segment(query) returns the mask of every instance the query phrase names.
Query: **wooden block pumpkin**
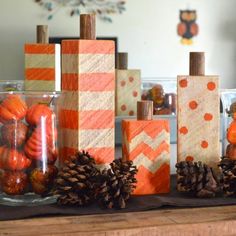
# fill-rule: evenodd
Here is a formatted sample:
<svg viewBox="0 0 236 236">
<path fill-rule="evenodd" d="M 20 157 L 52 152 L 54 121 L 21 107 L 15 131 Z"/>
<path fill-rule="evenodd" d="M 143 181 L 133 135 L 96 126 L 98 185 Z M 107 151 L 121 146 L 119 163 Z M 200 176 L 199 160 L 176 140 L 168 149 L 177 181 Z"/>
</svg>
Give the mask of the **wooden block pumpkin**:
<svg viewBox="0 0 236 236">
<path fill-rule="evenodd" d="M 201 161 L 213 167 L 217 167 L 220 155 L 220 113 L 219 84 L 219 80 L 218 76 L 204 76 L 204 53 L 190 53 L 190 76 L 178 76 L 178 131 L 178 161 L 190 160 L 197 161 Z"/>
<path fill-rule="evenodd" d="M 64 92 L 63 102 L 60 113 L 60 120 L 61 136 L 63 140 L 63 147 L 61 151 L 62 158 L 65 158 L 79 150 L 86 150 L 95 158 L 98 163 L 102 164 L 111 162 L 114 158 L 114 125 L 115 109 L 114 105 L 115 95 L 115 82 L 114 53 L 115 47 L 113 41 L 95 40 L 95 35 L 87 37 L 83 33 L 85 21 L 89 20 L 91 24 L 87 32 L 94 29 L 95 16 L 91 15 L 81 15 L 81 40 L 62 40 L 62 89 Z"/>
<path fill-rule="evenodd" d="M 170 134 L 169 121 L 165 120 L 152 120 L 153 105 L 153 101 L 143 101 L 138 103 L 138 106 L 143 108 L 138 109 L 138 115 L 141 111 L 148 114 L 147 116 L 143 115 L 139 116 L 137 120 L 122 120 L 122 128 L 123 140 L 122 144 L 123 160 L 132 160 L 134 164 L 138 167 L 138 172 L 136 176 L 137 180 L 137 186 L 134 192 L 135 195 L 139 195 L 163 193 L 169 192 L 170 188 Z"/>
<path fill-rule="evenodd" d="M 60 44 L 48 44 L 48 35 L 47 26 L 37 26 L 37 44 L 25 44 L 24 52 L 25 54 L 25 90 L 40 91 L 61 91 L 61 77 Z"/>
<path fill-rule="evenodd" d="M 126 53 L 118 53 L 118 63 L 116 71 L 116 115 L 119 116 L 132 116 L 136 115 L 136 107 L 137 101 L 141 100 L 141 72 L 140 70 L 128 69 L 128 54 Z"/>
</svg>

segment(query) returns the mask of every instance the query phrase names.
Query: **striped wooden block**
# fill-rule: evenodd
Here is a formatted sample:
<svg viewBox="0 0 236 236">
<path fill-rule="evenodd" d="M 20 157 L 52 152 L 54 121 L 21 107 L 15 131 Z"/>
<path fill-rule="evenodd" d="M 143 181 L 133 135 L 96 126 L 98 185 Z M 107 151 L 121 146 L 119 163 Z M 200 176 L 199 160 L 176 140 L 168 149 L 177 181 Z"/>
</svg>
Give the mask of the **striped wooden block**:
<svg viewBox="0 0 236 236">
<path fill-rule="evenodd" d="M 61 136 L 63 141 L 63 147 L 61 150 L 61 156 L 65 158 L 79 150 L 85 150 L 95 157 L 96 161 L 100 164 L 112 162 L 114 158 L 114 142 L 115 94 L 115 82 L 114 53 L 115 49 L 114 42 L 110 41 L 94 40 L 64 40 L 62 43 L 62 89 L 64 92 L 63 103 L 61 104 L 60 117 Z"/>
<path fill-rule="evenodd" d="M 61 76 L 60 45 L 58 44 L 26 44 L 24 49 L 25 55 L 25 90 L 40 91 L 61 91 Z"/>
<path fill-rule="evenodd" d="M 220 155 L 220 113 L 219 84 L 219 80 L 217 76 L 179 76 L 178 79 L 178 148 L 178 161 L 192 160 L 197 161 L 201 161 L 213 167 L 217 167 Z"/>
<path fill-rule="evenodd" d="M 137 178 L 137 186 L 134 192 L 135 195 L 152 194 L 161 193 L 165 193 L 169 192 L 170 188 L 170 137 L 169 122 L 166 120 L 136 120 L 122 120 L 122 126 L 123 142 L 122 146 L 123 158 L 125 160 L 132 160 L 138 169 Z"/>
<path fill-rule="evenodd" d="M 141 71 L 139 70 L 123 70 L 117 69 L 116 72 L 116 115 L 119 116 L 132 116 L 136 115 L 136 107 L 137 101 L 141 100 Z"/>
</svg>

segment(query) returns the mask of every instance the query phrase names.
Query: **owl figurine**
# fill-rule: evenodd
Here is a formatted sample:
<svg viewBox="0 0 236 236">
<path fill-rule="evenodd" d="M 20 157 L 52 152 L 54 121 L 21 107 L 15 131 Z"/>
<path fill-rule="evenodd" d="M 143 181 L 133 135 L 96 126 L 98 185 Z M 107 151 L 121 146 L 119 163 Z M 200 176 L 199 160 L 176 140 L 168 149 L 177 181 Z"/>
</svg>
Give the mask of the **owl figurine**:
<svg viewBox="0 0 236 236">
<path fill-rule="evenodd" d="M 180 10 L 180 23 L 178 24 L 177 31 L 179 36 L 181 36 L 181 43 L 185 45 L 189 45 L 193 44 L 193 42 L 192 38 L 197 35 L 198 35 L 199 28 L 196 22 L 197 16 L 196 10 Z"/>
</svg>

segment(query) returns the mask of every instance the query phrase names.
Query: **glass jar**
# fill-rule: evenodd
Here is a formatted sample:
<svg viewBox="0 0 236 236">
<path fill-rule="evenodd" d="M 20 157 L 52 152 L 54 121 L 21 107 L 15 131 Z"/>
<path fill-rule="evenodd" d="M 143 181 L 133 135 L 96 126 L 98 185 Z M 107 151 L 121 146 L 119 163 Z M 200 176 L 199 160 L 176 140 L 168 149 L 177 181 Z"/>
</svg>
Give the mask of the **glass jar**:
<svg viewBox="0 0 236 236">
<path fill-rule="evenodd" d="M 37 92 L 0 92 L 0 203 L 7 205 L 34 205 L 51 203 L 55 201 L 55 197 L 51 194 L 54 180 L 57 174 L 58 144 L 57 125 L 58 103 L 59 93 Z"/>
<path fill-rule="evenodd" d="M 23 91 L 24 89 L 24 80 L 7 80 L 9 81 L 4 80 L 0 80 L 0 92 L 9 91 Z"/>
<path fill-rule="evenodd" d="M 227 156 L 231 159 L 235 159 L 236 161 L 236 89 L 227 89 L 221 91 L 221 97 L 223 112 L 223 125 L 222 129 L 223 129 L 222 135 L 223 137 L 222 154 L 223 156 Z"/>
<path fill-rule="evenodd" d="M 152 100 L 153 102 L 153 114 L 156 115 L 175 115 L 176 113 L 177 89 L 176 79 L 168 78 L 149 78 L 145 79 L 145 77 L 142 82 L 142 100 Z"/>
</svg>

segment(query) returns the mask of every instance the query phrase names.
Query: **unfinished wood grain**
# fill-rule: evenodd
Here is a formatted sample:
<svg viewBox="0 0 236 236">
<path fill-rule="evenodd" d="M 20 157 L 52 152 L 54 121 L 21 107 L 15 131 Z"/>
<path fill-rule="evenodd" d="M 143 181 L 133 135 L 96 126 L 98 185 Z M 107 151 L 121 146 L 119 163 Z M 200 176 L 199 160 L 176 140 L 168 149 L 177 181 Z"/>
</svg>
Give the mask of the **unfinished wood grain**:
<svg viewBox="0 0 236 236">
<path fill-rule="evenodd" d="M 96 38 L 96 15 L 94 14 L 81 14 L 80 17 L 80 38 L 86 40 L 95 40 Z"/>
<path fill-rule="evenodd" d="M 98 235 L 103 236 L 111 236 L 152 235 L 178 236 L 179 235 L 189 236 L 196 235 L 203 236 L 210 235 L 214 236 L 223 235 L 236 235 L 236 206 L 229 206 L 225 207 L 218 207 L 206 208 L 159 210 L 144 212 L 136 212 L 134 218 L 134 213 L 121 213 L 102 215 L 80 216 L 65 217 L 39 218 L 24 220 L 10 221 L 0 222 L 0 235 L 18 235 L 16 236 L 40 235 L 44 236 L 48 235 L 55 236 L 66 235 L 71 236 L 75 235 L 90 236 Z"/>
<path fill-rule="evenodd" d="M 127 70 L 128 68 L 128 53 L 126 52 L 119 52 L 117 56 L 117 64 L 116 69 L 123 70 Z"/>
<path fill-rule="evenodd" d="M 49 42 L 49 38 L 48 25 L 37 25 L 36 30 L 36 38 L 37 36 L 36 42 L 39 44 L 48 44 Z"/>
</svg>

